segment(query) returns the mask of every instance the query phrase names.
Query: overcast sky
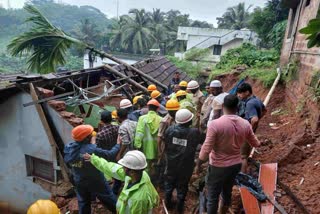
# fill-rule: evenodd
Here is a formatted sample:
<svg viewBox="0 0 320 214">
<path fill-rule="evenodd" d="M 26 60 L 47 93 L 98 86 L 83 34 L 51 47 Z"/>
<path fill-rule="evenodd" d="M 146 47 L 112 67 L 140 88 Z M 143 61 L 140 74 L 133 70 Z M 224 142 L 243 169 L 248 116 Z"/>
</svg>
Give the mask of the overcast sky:
<svg viewBox="0 0 320 214">
<path fill-rule="evenodd" d="M 117 1 L 119 1 L 119 15 L 126 14 L 130 8 L 143 8 L 150 11 L 154 8 L 159 8 L 164 11 L 167 11 L 171 9 L 179 10 L 183 13 L 190 14 L 190 18 L 209 22 L 210 23 L 216 24 L 216 17 L 220 17 L 224 13 L 228 7 L 234 6 L 240 2 L 245 2 L 247 6 L 253 5 L 252 9 L 257 6 L 263 7 L 267 0 L 56 0 L 56 2 L 61 2 L 74 5 L 90 5 L 95 7 L 99 9 L 106 14 L 109 18 L 117 16 Z M 10 0 L 11 7 L 17 8 L 21 8 L 26 0 Z M 0 2 L 6 8 L 8 0 L 0 0 Z"/>
</svg>

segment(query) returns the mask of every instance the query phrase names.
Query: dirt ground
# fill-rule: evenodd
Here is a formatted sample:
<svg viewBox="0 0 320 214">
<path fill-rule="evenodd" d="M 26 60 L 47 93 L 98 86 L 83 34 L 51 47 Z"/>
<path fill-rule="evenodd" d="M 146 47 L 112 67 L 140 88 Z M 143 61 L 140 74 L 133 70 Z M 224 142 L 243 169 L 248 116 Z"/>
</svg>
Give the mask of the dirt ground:
<svg viewBox="0 0 320 214">
<path fill-rule="evenodd" d="M 254 155 L 254 159 L 262 163 L 269 163 L 276 162 L 279 164 L 278 171 L 278 180 L 290 188 L 291 190 L 311 214 L 315 214 L 320 213 L 320 204 L 316 202 L 319 201 L 320 195 L 320 133 L 313 132 L 309 127 L 308 122 L 308 108 L 301 109 L 291 103 L 286 97 L 284 85 L 280 83 L 277 87 L 267 107 L 268 113 L 261 121 L 258 128 L 257 135 L 262 144 Z M 276 199 L 285 209 L 289 214 L 294 213 L 298 214 L 303 212 L 280 186 L 277 186 Z M 193 213 L 198 203 L 198 196 L 191 184 L 195 180 L 195 176 L 190 183 L 191 187 L 186 200 L 186 213 Z M 71 213 L 77 213 L 77 202 L 75 198 L 67 199 L 55 198 L 59 205 L 64 210 L 71 210 Z M 218 76 L 224 86 L 226 92 L 238 81 L 238 73 L 220 76 Z M 253 85 L 254 94 L 263 100 L 266 96 L 269 90 L 264 88 L 260 82 L 248 79 L 248 82 Z M 232 211 L 235 213 L 241 213 L 241 199 L 236 186 L 233 192 L 233 198 Z M 96 203 L 94 213 L 106 213 L 102 205 Z M 155 213 L 165 213 L 161 202 Z M 161 198 L 163 200 L 163 192 L 159 191 Z M 251 171 L 256 171 L 253 166 Z M 168 213 L 174 213 L 170 209 Z"/>
</svg>

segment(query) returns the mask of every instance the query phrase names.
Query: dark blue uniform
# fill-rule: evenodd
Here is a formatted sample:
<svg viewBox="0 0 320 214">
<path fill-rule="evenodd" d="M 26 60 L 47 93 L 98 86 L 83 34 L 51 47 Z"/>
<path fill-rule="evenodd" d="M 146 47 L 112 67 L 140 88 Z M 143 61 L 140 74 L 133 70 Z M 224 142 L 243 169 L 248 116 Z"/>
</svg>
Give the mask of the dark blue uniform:
<svg viewBox="0 0 320 214">
<path fill-rule="evenodd" d="M 86 153 L 90 154 L 94 154 L 109 160 L 114 158 L 120 149 L 120 145 L 116 145 L 110 150 L 104 150 L 98 147 L 94 144 L 81 143 L 77 142 L 72 142 L 65 146 L 64 153 L 65 154 L 64 159 L 66 163 L 70 166 L 73 177 L 76 190 L 80 214 L 91 214 L 91 196 L 93 195 L 97 196 L 99 200 L 111 210 L 111 211 L 116 212 L 116 197 L 111 190 L 110 187 L 103 174 L 94 167 L 90 162 L 84 161 L 82 155 Z"/>
</svg>

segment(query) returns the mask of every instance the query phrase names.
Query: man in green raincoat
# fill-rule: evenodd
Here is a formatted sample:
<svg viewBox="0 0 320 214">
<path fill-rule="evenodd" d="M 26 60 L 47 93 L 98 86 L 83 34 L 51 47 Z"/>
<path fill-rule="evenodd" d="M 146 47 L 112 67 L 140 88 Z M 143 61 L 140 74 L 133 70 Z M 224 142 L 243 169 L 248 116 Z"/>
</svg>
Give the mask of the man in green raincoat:
<svg viewBox="0 0 320 214">
<path fill-rule="evenodd" d="M 100 171 L 106 175 L 122 181 L 124 181 L 124 186 L 120 194 L 116 205 L 117 213 L 122 214 L 145 214 L 152 213 L 153 209 L 158 206 L 159 202 L 159 196 L 157 192 L 152 184 L 148 175 L 144 170 L 147 166 L 146 156 L 141 152 L 137 150 L 133 150 L 126 153 L 123 158 L 118 161 L 118 164 L 108 161 L 95 155 L 91 155 L 87 153 L 83 155 L 84 159 L 90 161 L 92 165 L 96 167 Z"/>
<path fill-rule="evenodd" d="M 134 144 L 134 148 L 142 151 L 145 155 L 147 160 L 148 166 L 147 171 L 150 175 L 151 179 L 154 181 L 155 172 L 154 168 L 154 164 L 157 162 L 158 154 L 157 136 L 160 123 L 162 118 L 157 114 L 157 110 L 161 104 L 157 100 L 151 99 L 147 104 L 149 109 L 148 114 L 144 115 L 140 117 L 137 124 L 135 137 Z"/>
</svg>

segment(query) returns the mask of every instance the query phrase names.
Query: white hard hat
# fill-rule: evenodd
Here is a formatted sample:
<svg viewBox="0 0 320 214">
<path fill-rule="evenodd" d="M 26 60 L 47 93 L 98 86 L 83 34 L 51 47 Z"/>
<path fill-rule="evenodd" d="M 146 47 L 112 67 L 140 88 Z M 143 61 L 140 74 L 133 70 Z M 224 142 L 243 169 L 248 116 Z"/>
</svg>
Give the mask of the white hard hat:
<svg viewBox="0 0 320 214">
<path fill-rule="evenodd" d="M 128 99 L 124 99 L 120 101 L 120 108 L 123 109 L 127 108 L 132 106 L 132 104 L 130 100 Z"/>
<path fill-rule="evenodd" d="M 197 81 L 193 80 L 189 82 L 187 86 L 187 89 L 195 89 L 199 87 L 199 85 Z"/>
<path fill-rule="evenodd" d="M 184 124 L 192 120 L 194 116 L 193 112 L 192 114 L 188 109 L 181 109 L 176 112 L 175 119 L 176 123 L 180 124 Z"/>
<path fill-rule="evenodd" d="M 218 80 L 213 80 L 212 82 L 211 80 L 210 87 L 222 87 L 222 85 L 220 81 Z"/>
<path fill-rule="evenodd" d="M 141 152 L 137 150 L 131 150 L 133 151 L 128 151 L 124 156 L 123 158 L 118 161 L 119 164 L 129 169 L 136 170 L 142 170 L 146 168 L 147 167 L 147 163 L 145 155 Z"/>
</svg>

